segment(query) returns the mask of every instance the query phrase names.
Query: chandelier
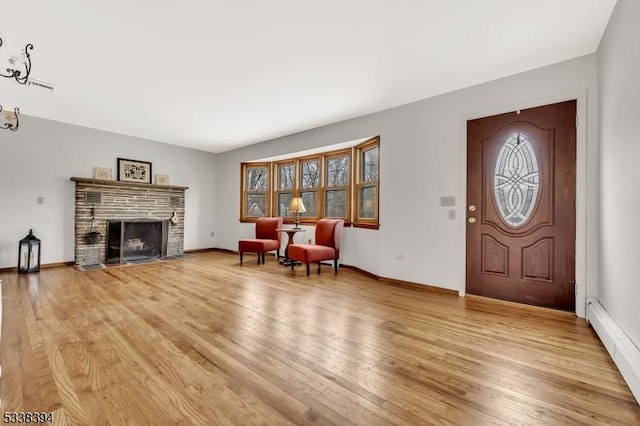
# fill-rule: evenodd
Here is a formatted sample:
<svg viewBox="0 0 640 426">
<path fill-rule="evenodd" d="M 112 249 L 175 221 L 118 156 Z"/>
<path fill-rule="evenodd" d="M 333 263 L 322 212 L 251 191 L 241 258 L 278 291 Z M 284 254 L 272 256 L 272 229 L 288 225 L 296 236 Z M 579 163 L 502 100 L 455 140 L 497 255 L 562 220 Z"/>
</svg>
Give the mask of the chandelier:
<svg viewBox="0 0 640 426">
<path fill-rule="evenodd" d="M 0 72 L 0 76 L 2 77 L 15 79 L 18 83 L 24 85 L 27 83 L 29 76 L 31 72 L 31 62 L 30 55 L 29 51 L 33 49 L 33 44 L 28 43 L 25 47 L 24 50 L 19 57 L 10 57 L 10 62 L 15 68 L 6 68 L 7 74 Z M 24 65 L 22 70 L 17 68 L 20 62 Z M 3 43 L 2 37 L 0 40 L 0 47 L 2 47 Z"/>
<path fill-rule="evenodd" d="M 25 46 L 23 53 L 21 52 L 20 57 L 10 56 L 9 63 L 13 65 L 13 68 L 6 68 L 7 74 L 0 72 L 1 77 L 14 79 L 18 84 L 25 85 L 27 84 L 31 70 L 31 65 L 30 52 L 33 48 L 33 44 L 29 43 Z M 8 111 L 4 113 L 5 124 L 0 125 L 0 129 L 4 129 L 13 131 L 17 131 L 19 127 L 19 108 L 15 106 L 13 113 Z M 3 44 L 3 41 L 0 37 L 0 48 Z M 3 109 L 2 105 L 0 105 L 0 114 L 2 113 Z M 22 69 L 18 69 L 20 63 L 22 65 Z"/>
<path fill-rule="evenodd" d="M 7 129 L 13 131 L 17 131 L 19 127 L 19 121 L 18 117 L 19 113 L 19 109 L 17 106 L 12 113 L 8 111 L 4 113 L 4 118 L 6 121 L 0 128 L 1 129 Z M 0 105 L 0 113 L 2 113 L 3 109 L 2 105 Z M 15 124 L 12 123 L 13 120 L 15 120 Z"/>
</svg>

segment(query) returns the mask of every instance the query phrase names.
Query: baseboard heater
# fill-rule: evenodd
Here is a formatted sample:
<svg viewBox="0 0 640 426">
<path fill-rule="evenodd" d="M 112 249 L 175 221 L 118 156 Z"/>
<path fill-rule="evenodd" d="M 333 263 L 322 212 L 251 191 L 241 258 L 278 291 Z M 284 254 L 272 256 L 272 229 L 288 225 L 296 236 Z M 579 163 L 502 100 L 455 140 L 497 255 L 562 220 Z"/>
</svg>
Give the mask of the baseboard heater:
<svg viewBox="0 0 640 426">
<path fill-rule="evenodd" d="M 593 328 L 609 353 L 637 401 L 640 403 L 640 350 L 623 331 L 604 308 L 596 298 L 588 298 L 587 305 L 586 318 Z"/>
</svg>

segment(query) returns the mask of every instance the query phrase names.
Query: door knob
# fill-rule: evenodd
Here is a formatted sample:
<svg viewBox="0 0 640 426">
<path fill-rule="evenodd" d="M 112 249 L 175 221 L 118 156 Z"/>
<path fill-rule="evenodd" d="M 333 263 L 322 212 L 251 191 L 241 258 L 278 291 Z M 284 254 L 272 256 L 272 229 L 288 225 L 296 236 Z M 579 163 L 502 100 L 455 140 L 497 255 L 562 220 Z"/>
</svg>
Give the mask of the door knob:
<svg viewBox="0 0 640 426">
<path fill-rule="evenodd" d="M 476 223 L 476 218 L 474 217 L 470 217 L 468 220 L 468 222 L 472 224 Z"/>
<path fill-rule="evenodd" d="M 476 211 L 476 206 L 474 205 L 470 205 L 468 208 L 468 210 L 472 212 Z"/>
</svg>

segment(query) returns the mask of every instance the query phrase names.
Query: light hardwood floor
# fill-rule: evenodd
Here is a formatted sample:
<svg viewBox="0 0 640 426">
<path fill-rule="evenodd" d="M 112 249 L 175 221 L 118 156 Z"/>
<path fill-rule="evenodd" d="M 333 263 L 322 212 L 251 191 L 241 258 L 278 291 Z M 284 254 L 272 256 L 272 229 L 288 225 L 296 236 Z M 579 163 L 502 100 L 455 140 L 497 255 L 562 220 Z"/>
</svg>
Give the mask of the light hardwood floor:
<svg viewBox="0 0 640 426">
<path fill-rule="evenodd" d="M 67 267 L 44 270 L 39 274 L 0 273 L 4 289 L 2 411 L 53 412 L 57 424 L 128 424 L 151 425 L 178 424 L 340 424 L 445 424 L 468 425 L 499 424 L 640 424 L 640 409 L 602 345 L 584 321 L 571 314 L 476 298 L 464 298 L 419 288 L 383 283 L 346 268 L 334 275 L 328 266 L 306 278 L 303 266 L 292 272 L 268 256 L 266 265 L 257 265 L 250 255 L 240 267 L 237 255 L 212 252 L 188 255 L 185 259 L 83 272 Z"/>
</svg>

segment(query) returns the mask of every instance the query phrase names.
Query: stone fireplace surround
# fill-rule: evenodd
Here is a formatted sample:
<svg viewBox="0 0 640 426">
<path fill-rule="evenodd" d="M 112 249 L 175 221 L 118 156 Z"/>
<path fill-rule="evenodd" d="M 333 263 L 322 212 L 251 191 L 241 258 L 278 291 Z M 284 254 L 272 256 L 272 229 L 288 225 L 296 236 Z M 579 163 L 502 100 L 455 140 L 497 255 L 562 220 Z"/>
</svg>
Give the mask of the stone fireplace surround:
<svg viewBox="0 0 640 426">
<path fill-rule="evenodd" d="M 120 220 L 125 221 L 146 221 L 155 220 L 168 222 L 167 230 L 166 256 L 182 256 L 184 248 L 184 228 L 185 192 L 188 187 L 159 185 L 72 177 L 71 180 L 75 182 L 75 263 L 80 266 L 100 264 L 106 262 L 107 250 L 108 221 Z M 85 235 L 91 230 L 92 216 L 92 208 L 95 215 L 95 227 L 102 237 L 98 244 L 90 244 L 85 241 Z M 175 212 L 178 219 L 176 225 L 168 221 Z"/>
</svg>

